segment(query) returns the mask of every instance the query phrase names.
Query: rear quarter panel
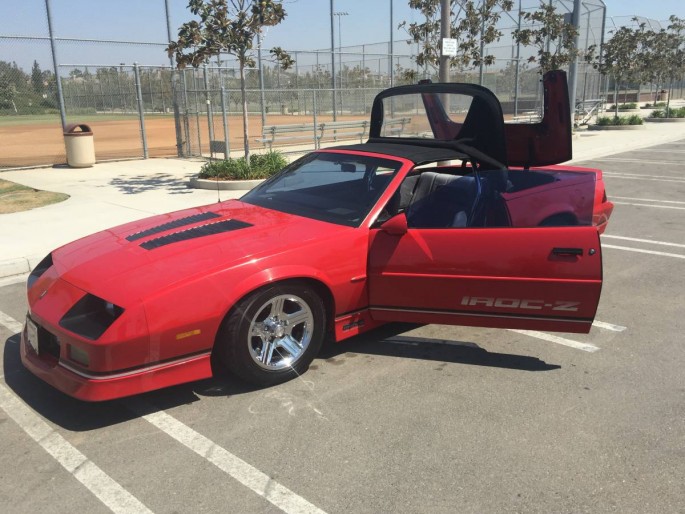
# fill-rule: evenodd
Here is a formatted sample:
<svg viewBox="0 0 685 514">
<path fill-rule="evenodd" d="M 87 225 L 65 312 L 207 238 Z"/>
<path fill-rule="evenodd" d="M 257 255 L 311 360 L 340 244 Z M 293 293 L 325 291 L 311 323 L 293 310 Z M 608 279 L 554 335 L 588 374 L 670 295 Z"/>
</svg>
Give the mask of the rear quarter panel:
<svg viewBox="0 0 685 514">
<path fill-rule="evenodd" d="M 534 168 L 530 170 L 512 170 L 513 173 L 547 173 L 554 176 L 554 182 L 502 195 L 508 210 L 512 226 L 521 228 L 538 226 L 548 218 L 562 214 L 572 214 L 579 225 L 593 225 L 593 216 L 597 201 L 596 170 L 585 168 L 554 166 L 542 168 Z M 601 199 L 603 191 L 599 193 Z"/>
</svg>

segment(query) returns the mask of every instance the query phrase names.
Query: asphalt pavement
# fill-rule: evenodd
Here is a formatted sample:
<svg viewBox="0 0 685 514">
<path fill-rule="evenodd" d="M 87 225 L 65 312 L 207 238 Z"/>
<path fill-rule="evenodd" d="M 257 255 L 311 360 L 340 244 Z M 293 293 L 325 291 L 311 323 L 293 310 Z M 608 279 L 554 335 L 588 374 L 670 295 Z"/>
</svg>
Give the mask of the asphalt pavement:
<svg viewBox="0 0 685 514">
<path fill-rule="evenodd" d="M 616 206 L 602 242 L 604 281 L 597 317 L 589 334 L 564 334 L 433 325 L 418 327 L 393 324 L 335 345 L 327 345 L 302 377 L 274 387 L 253 389 L 226 375 L 110 402 L 90 404 L 69 398 L 30 374 L 19 361 L 19 334 L 27 310 L 25 274 L 0 278 L 0 340 L 5 342 L 0 369 L 0 511 L 8 513 L 114 512 L 367 513 L 684 513 L 685 361 L 683 306 L 685 302 L 685 233 L 682 228 L 685 209 L 685 124 L 654 125 L 643 130 L 584 134 L 574 142 L 577 165 L 603 169 L 608 194 Z M 1 251 L 26 271 L 33 254 L 40 258 L 55 246 L 95 230 L 155 213 L 216 201 L 216 191 L 187 190 L 186 180 L 201 164 L 170 159 L 99 164 L 88 170 L 48 169 L 8 172 L 0 177 L 73 195 L 68 201 L 33 211 L 0 216 Z"/>
</svg>

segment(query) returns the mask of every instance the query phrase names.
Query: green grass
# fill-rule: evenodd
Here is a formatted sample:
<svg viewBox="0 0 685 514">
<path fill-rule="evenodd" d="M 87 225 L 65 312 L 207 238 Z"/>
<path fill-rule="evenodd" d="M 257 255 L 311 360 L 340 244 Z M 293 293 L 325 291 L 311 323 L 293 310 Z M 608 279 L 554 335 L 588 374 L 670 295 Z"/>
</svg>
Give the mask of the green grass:
<svg viewBox="0 0 685 514">
<path fill-rule="evenodd" d="M 4 214 L 24 211 L 63 201 L 69 198 L 69 195 L 53 192 L 38 190 L 12 182 L 0 179 L 0 214 Z"/>
</svg>

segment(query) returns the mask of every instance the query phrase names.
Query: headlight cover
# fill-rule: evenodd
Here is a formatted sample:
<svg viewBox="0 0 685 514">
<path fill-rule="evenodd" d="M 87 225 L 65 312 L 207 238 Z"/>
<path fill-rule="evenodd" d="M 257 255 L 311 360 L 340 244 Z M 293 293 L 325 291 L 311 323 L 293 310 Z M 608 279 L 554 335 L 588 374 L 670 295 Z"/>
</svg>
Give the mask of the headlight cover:
<svg viewBox="0 0 685 514">
<path fill-rule="evenodd" d="M 74 304 L 62 318 L 59 323 L 61 327 L 90 340 L 97 340 L 121 315 L 125 309 L 103 299 L 90 294 L 87 294 Z"/>
</svg>

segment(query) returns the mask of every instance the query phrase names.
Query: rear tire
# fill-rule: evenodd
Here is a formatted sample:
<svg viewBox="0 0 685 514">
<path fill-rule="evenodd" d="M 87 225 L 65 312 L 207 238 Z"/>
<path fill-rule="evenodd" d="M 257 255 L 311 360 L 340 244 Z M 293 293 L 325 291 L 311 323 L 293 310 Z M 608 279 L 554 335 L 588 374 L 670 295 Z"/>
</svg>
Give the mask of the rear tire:
<svg viewBox="0 0 685 514">
<path fill-rule="evenodd" d="M 248 382 L 261 386 L 269 386 L 287 381 L 305 372 L 320 349 L 326 332 L 326 315 L 323 301 L 313 290 L 300 282 L 285 282 L 272 285 L 251 293 L 237 303 L 222 324 L 216 343 L 217 356 L 230 372 Z"/>
</svg>

